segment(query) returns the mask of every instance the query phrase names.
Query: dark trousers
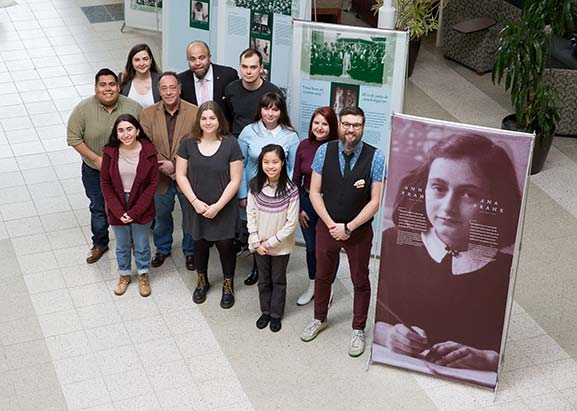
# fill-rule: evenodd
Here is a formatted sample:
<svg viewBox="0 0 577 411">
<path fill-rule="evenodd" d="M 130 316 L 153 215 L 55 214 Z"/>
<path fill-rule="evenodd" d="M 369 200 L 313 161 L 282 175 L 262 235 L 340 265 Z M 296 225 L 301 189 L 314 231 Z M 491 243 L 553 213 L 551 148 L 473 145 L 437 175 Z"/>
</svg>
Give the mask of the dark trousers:
<svg viewBox="0 0 577 411">
<path fill-rule="evenodd" d="M 315 296 L 314 300 L 315 308 L 315 319 L 324 321 L 327 315 L 331 289 L 332 278 L 339 256 L 340 250 L 344 249 L 348 257 L 351 277 L 354 289 L 354 303 L 352 329 L 361 330 L 365 328 L 371 292 L 369 276 L 369 262 L 373 236 L 372 227 L 368 224 L 353 231 L 350 238 L 345 241 L 336 241 L 330 234 L 322 219 L 317 226 L 317 236 L 316 240 L 317 250 L 316 254 L 317 262 L 317 270 L 315 282 Z"/>
<path fill-rule="evenodd" d="M 264 255 L 264 256 L 254 253 L 259 274 L 258 283 L 260 307 L 263 314 L 267 314 L 274 318 L 281 319 L 284 314 L 286 299 L 286 272 L 290 254 L 275 256 Z"/>
<path fill-rule="evenodd" d="M 109 241 L 108 223 L 105 208 L 105 203 L 100 184 L 100 173 L 99 171 L 88 166 L 83 162 L 81 170 L 82 178 L 82 182 L 84 186 L 86 195 L 90 201 L 89 207 L 91 215 L 91 223 L 92 241 L 93 245 L 102 248 L 108 245 Z"/>
<path fill-rule="evenodd" d="M 216 241 L 210 241 L 203 239 L 193 241 L 195 253 L 194 255 L 196 268 L 198 273 L 207 273 L 208 264 L 210 253 L 210 248 L 214 243 L 219 253 L 223 274 L 225 278 L 234 278 L 234 276 L 236 265 L 236 255 L 233 243 L 233 239 L 220 240 Z"/>
<path fill-rule="evenodd" d="M 300 204 L 301 210 L 305 211 L 309 219 L 307 228 L 301 227 L 306 248 L 306 259 L 308 272 L 310 280 L 314 280 L 316 275 L 316 267 L 317 263 L 316 258 L 316 226 L 319 219 L 318 215 L 315 211 L 310 200 L 309 193 L 305 190 L 301 188 L 300 195 Z M 334 283 L 338 271 L 339 261 L 337 258 L 337 264 L 331 281 Z"/>
</svg>

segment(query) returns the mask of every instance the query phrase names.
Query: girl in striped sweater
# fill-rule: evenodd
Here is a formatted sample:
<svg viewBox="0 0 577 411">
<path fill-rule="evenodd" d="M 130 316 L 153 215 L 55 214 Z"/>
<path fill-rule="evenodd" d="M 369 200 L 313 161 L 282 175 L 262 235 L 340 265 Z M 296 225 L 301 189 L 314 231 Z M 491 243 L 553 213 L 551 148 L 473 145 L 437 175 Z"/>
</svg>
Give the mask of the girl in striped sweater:
<svg viewBox="0 0 577 411">
<path fill-rule="evenodd" d="M 249 246 L 251 251 L 256 252 L 255 257 L 259 275 L 258 283 L 260 306 L 262 314 L 256 322 L 257 328 L 262 329 L 270 323 L 270 330 L 277 333 L 281 328 L 281 319 L 284 313 L 286 294 L 286 271 L 290 255 L 295 243 L 295 230 L 298 224 L 299 201 L 298 189 L 291 181 L 287 172 L 286 157 L 283 147 L 275 144 L 270 144 L 263 147 L 258 159 L 259 168 L 256 175 L 250 182 L 249 187 L 250 191 L 247 200 L 247 225 L 249 233 Z"/>
</svg>

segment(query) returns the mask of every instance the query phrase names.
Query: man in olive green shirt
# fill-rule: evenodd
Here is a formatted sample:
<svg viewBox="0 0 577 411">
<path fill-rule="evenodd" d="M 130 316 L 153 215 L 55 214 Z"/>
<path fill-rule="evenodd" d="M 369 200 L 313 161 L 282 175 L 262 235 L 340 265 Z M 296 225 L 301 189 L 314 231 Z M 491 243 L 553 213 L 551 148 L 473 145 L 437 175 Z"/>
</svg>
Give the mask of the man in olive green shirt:
<svg viewBox="0 0 577 411">
<path fill-rule="evenodd" d="M 100 187 L 100 171 L 103 146 L 107 144 L 115 121 L 120 114 L 130 114 L 138 118 L 142 109 L 140 105 L 132 100 L 119 94 L 118 78 L 115 73 L 105 68 L 99 71 L 95 77 L 95 95 L 80 102 L 75 108 L 70 116 L 67 128 L 67 143 L 75 149 L 82 157 L 82 180 L 86 194 L 90 201 L 92 239 L 93 245 L 86 259 L 87 263 L 95 263 L 108 249 L 109 238 L 107 217 L 105 211 L 104 199 Z"/>
</svg>

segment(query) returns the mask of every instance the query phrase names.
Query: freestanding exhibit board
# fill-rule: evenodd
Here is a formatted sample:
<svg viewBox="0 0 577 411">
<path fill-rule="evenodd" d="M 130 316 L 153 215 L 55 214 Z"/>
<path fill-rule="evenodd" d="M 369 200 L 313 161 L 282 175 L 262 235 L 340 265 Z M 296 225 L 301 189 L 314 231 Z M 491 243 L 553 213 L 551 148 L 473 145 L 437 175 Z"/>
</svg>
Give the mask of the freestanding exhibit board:
<svg viewBox="0 0 577 411">
<path fill-rule="evenodd" d="M 223 0 L 224 6 L 219 8 L 218 45 L 217 61 L 221 64 L 233 67 L 239 67 L 239 55 L 245 48 L 253 47 L 260 51 L 263 56 L 263 63 L 267 78 L 286 93 L 289 82 L 289 68 L 294 64 L 291 60 L 291 54 L 293 22 L 293 18 L 304 19 L 310 18 L 310 0 Z"/>
<path fill-rule="evenodd" d="M 462 381 L 495 389 L 505 345 L 507 327 L 512 301 L 523 220 L 525 201 L 534 137 L 528 134 L 394 114 L 393 118 L 383 225 L 374 334 L 371 360 L 432 375 Z"/>
<path fill-rule="evenodd" d="M 218 0 L 164 0 L 163 15 L 162 60 L 163 70 L 169 70 L 180 72 L 188 69 L 186 57 L 186 48 L 189 43 L 196 40 L 201 40 L 208 44 L 212 51 L 214 60 L 214 54 L 217 47 L 218 15 Z"/>
<path fill-rule="evenodd" d="M 129 27 L 146 30 L 157 31 L 162 31 L 162 18 L 163 0 L 124 0 L 124 16 L 125 18 L 123 27 Z"/>
<path fill-rule="evenodd" d="M 301 139 L 307 138 L 311 116 L 315 109 L 322 106 L 332 106 L 337 114 L 346 106 L 360 106 L 367 116 L 362 140 L 380 149 L 387 155 L 390 132 L 390 120 L 393 112 L 403 112 L 408 46 L 408 33 L 396 31 L 301 21 L 296 20 L 293 26 L 293 44 L 290 68 L 291 73 L 288 97 L 291 120 Z M 375 236 L 372 254 L 378 254 L 379 237 Z M 379 232 L 380 220 L 378 216 L 373 222 L 373 232 Z"/>
<path fill-rule="evenodd" d="M 301 138 L 307 136 L 310 119 L 313 111 L 319 106 L 332 106 L 337 114 L 345 106 L 359 106 L 364 110 L 366 117 L 363 140 L 387 153 L 390 130 L 390 119 L 393 112 L 402 112 L 403 105 L 408 44 L 408 33 L 396 31 L 300 21 L 294 21 L 293 44 L 291 64 L 291 82 L 288 96 L 291 118 Z"/>
</svg>

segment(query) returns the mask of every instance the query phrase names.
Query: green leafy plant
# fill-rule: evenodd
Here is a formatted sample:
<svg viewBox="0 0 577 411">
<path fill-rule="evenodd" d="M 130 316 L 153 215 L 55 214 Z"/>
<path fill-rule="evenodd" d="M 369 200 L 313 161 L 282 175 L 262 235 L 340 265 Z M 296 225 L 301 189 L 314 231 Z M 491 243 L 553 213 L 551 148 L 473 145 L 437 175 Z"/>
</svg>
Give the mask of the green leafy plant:
<svg viewBox="0 0 577 411">
<path fill-rule="evenodd" d="M 493 83 L 500 84 L 504 82 L 505 89 L 511 93 L 511 99 L 519 128 L 526 131 L 542 133 L 545 139 L 550 137 L 559 118 L 559 101 L 556 91 L 545 80 L 543 76 L 551 59 L 552 33 L 563 35 L 574 30 L 575 15 L 577 17 L 577 0 L 525 0 L 522 16 L 519 21 L 503 19 L 504 27 L 501 32 L 497 59 L 492 72 Z"/>
<path fill-rule="evenodd" d="M 440 0 L 394 0 L 393 4 L 396 9 L 396 28 L 410 31 L 410 39 L 413 40 L 422 37 L 439 28 L 439 17 L 442 6 Z M 383 4 L 385 0 L 377 0 L 370 9 L 377 15 L 379 9 Z M 446 5 L 447 1 L 442 3 Z"/>
</svg>

